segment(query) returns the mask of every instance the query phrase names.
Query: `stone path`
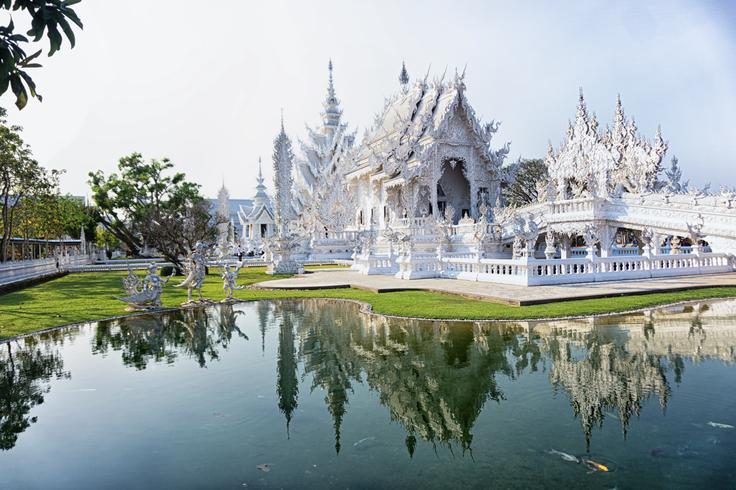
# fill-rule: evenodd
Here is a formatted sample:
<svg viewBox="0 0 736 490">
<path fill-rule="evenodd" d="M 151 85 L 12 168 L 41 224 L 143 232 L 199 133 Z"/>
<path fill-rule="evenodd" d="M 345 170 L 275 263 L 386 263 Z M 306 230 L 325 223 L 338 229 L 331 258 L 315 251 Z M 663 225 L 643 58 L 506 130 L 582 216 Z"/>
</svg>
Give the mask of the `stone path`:
<svg viewBox="0 0 736 490">
<path fill-rule="evenodd" d="M 548 303 L 563 300 L 608 297 L 653 292 L 672 291 L 722 286 L 736 286 L 736 273 L 719 274 L 635 280 L 548 286 L 527 287 L 512 285 L 451 279 L 429 279 L 405 280 L 383 275 L 363 275 L 355 271 L 335 269 L 325 269 L 290 278 L 258 283 L 254 285 L 266 289 L 318 289 L 351 287 L 376 292 L 386 292 L 410 290 L 421 290 L 454 294 L 469 298 L 502 303 L 517 306 Z"/>
</svg>

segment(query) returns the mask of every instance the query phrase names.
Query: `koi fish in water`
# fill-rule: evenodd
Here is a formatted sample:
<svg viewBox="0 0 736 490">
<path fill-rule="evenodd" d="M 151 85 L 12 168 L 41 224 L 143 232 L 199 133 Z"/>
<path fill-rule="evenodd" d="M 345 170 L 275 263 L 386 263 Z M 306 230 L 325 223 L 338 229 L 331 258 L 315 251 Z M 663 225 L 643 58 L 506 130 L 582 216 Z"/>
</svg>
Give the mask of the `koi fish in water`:
<svg viewBox="0 0 736 490">
<path fill-rule="evenodd" d="M 732 429 L 736 428 L 733 425 L 720 423 L 710 421 L 706 423 L 708 425 L 715 428 L 726 429 Z"/>
<path fill-rule="evenodd" d="M 596 461 L 586 459 L 584 462 L 587 466 L 593 470 L 597 471 L 608 472 L 610 471 L 608 467 L 605 465 L 600 463 L 594 462 Z"/>
<path fill-rule="evenodd" d="M 580 463 L 580 459 L 573 455 L 553 449 L 552 449 L 547 453 L 550 454 L 555 455 L 559 455 L 562 459 L 569 462 Z"/>
</svg>

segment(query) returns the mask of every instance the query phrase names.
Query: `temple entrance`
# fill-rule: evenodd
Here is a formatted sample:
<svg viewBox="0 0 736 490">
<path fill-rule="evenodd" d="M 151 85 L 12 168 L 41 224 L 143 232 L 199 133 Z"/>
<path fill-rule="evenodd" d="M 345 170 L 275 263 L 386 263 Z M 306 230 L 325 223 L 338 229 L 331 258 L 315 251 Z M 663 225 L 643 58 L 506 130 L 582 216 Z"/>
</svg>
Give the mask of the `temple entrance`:
<svg viewBox="0 0 736 490">
<path fill-rule="evenodd" d="M 446 208 L 451 206 L 454 211 L 451 221 L 455 224 L 465 215 L 470 215 L 471 209 L 470 184 L 465 176 L 463 171 L 465 164 L 463 160 L 455 158 L 448 158 L 442 161 L 442 174 L 438 182 L 438 210 L 443 213 Z M 441 189 L 442 195 L 439 194 Z"/>
</svg>

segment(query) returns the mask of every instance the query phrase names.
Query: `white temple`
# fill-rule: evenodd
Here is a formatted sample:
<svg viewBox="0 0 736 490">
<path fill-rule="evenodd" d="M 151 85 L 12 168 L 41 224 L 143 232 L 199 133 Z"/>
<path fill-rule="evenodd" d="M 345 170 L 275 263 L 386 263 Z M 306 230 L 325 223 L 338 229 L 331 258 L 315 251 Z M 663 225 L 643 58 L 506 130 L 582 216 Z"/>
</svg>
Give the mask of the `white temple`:
<svg viewBox="0 0 736 490">
<path fill-rule="evenodd" d="M 528 285 L 614 280 L 733 271 L 736 248 L 736 192 L 723 188 L 718 196 L 682 183 L 677 159 L 667 171 L 662 164 L 667 147 L 658 127 L 653 142 L 640 135 L 632 119 L 627 118 L 619 97 L 611 125 L 601 129 L 595 115 L 589 114 L 581 91 L 575 116 L 560 147 L 550 145 L 545 160 L 549 178 L 537 184 L 538 201 L 516 208 L 505 205 L 500 186 L 510 145 L 494 142 L 499 123 L 480 121 L 466 96 L 464 73 L 432 81 L 426 77 L 410 85 L 407 70 L 402 66 L 399 92 L 388 98 L 359 145 L 355 144 L 354 133 L 349 133 L 337 98 L 331 62 L 321 127 L 308 128 L 308 141 L 299 143 L 301 154 L 294 155 L 283 125 L 275 142 L 274 163 L 276 186 L 275 211 L 269 215 L 282 240 L 289 236 L 289 256 L 297 261 L 351 259 L 354 270 L 367 274 L 391 274 L 404 279 L 438 277 Z M 245 230 L 249 218 L 241 218 Z"/>
<path fill-rule="evenodd" d="M 253 201 L 253 205 L 247 210 L 241 206 L 238 212 L 238 218 L 242 227 L 242 234 L 240 238 L 240 246 L 246 254 L 259 255 L 263 253 L 265 241 L 275 234 L 275 216 L 270 197 L 267 194 L 262 173 L 261 162 L 259 157 L 258 168 L 258 173 L 256 191 Z"/>
</svg>

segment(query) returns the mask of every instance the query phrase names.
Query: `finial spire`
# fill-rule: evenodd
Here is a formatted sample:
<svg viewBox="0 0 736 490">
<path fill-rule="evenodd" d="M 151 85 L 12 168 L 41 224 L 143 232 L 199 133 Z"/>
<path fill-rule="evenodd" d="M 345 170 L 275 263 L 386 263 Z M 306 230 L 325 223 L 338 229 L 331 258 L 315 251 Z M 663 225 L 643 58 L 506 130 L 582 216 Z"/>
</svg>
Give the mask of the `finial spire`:
<svg viewBox="0 0 736 490">
<path fill-rule="evenodd" d="M 337 105 L 336 93 L 335 93 L 333 77 L 333 64 L 330 57 L 328 64 L 328 73 L 329 71 L 328 79 L 328 92 L 326 104 L 331 105 Z"/>
<path fill-rule="evenodd" d="M 281 132 L 284 133 L 285 131 L 284 127 L 284 123 L 283 108 L 280 109 L 281 113 L 280 118 L 280 122 Z"/>
<path fill-rule="evenodd" d="M 409 82 L 409 75 L 406 69 L 405 63 L 406 62 L 402 61 L 402 66 L 399 77 L 399 81 L 402 87 L 406 88 Z"/>
<path fill-rule="evenodd" d="M 334 133 L 340 123 L 340 119 L 342 112 L 340 109 L 334 86 L 333 71 L 333 64 L 331 59 L 329 59 L 328 66 L 328 86 L 326 99 L 323 103 L 324 111 L 322 114 L 324 126 L 324 131 Z"/>
<path fill-rule="evenodd" d="M 262 173 L 262 163 L 261 158 L 259 155 L 258 162 L 258 175 L 257 180 L 259 185 L 262 185 L 264 180 Z"/>
</svg>

